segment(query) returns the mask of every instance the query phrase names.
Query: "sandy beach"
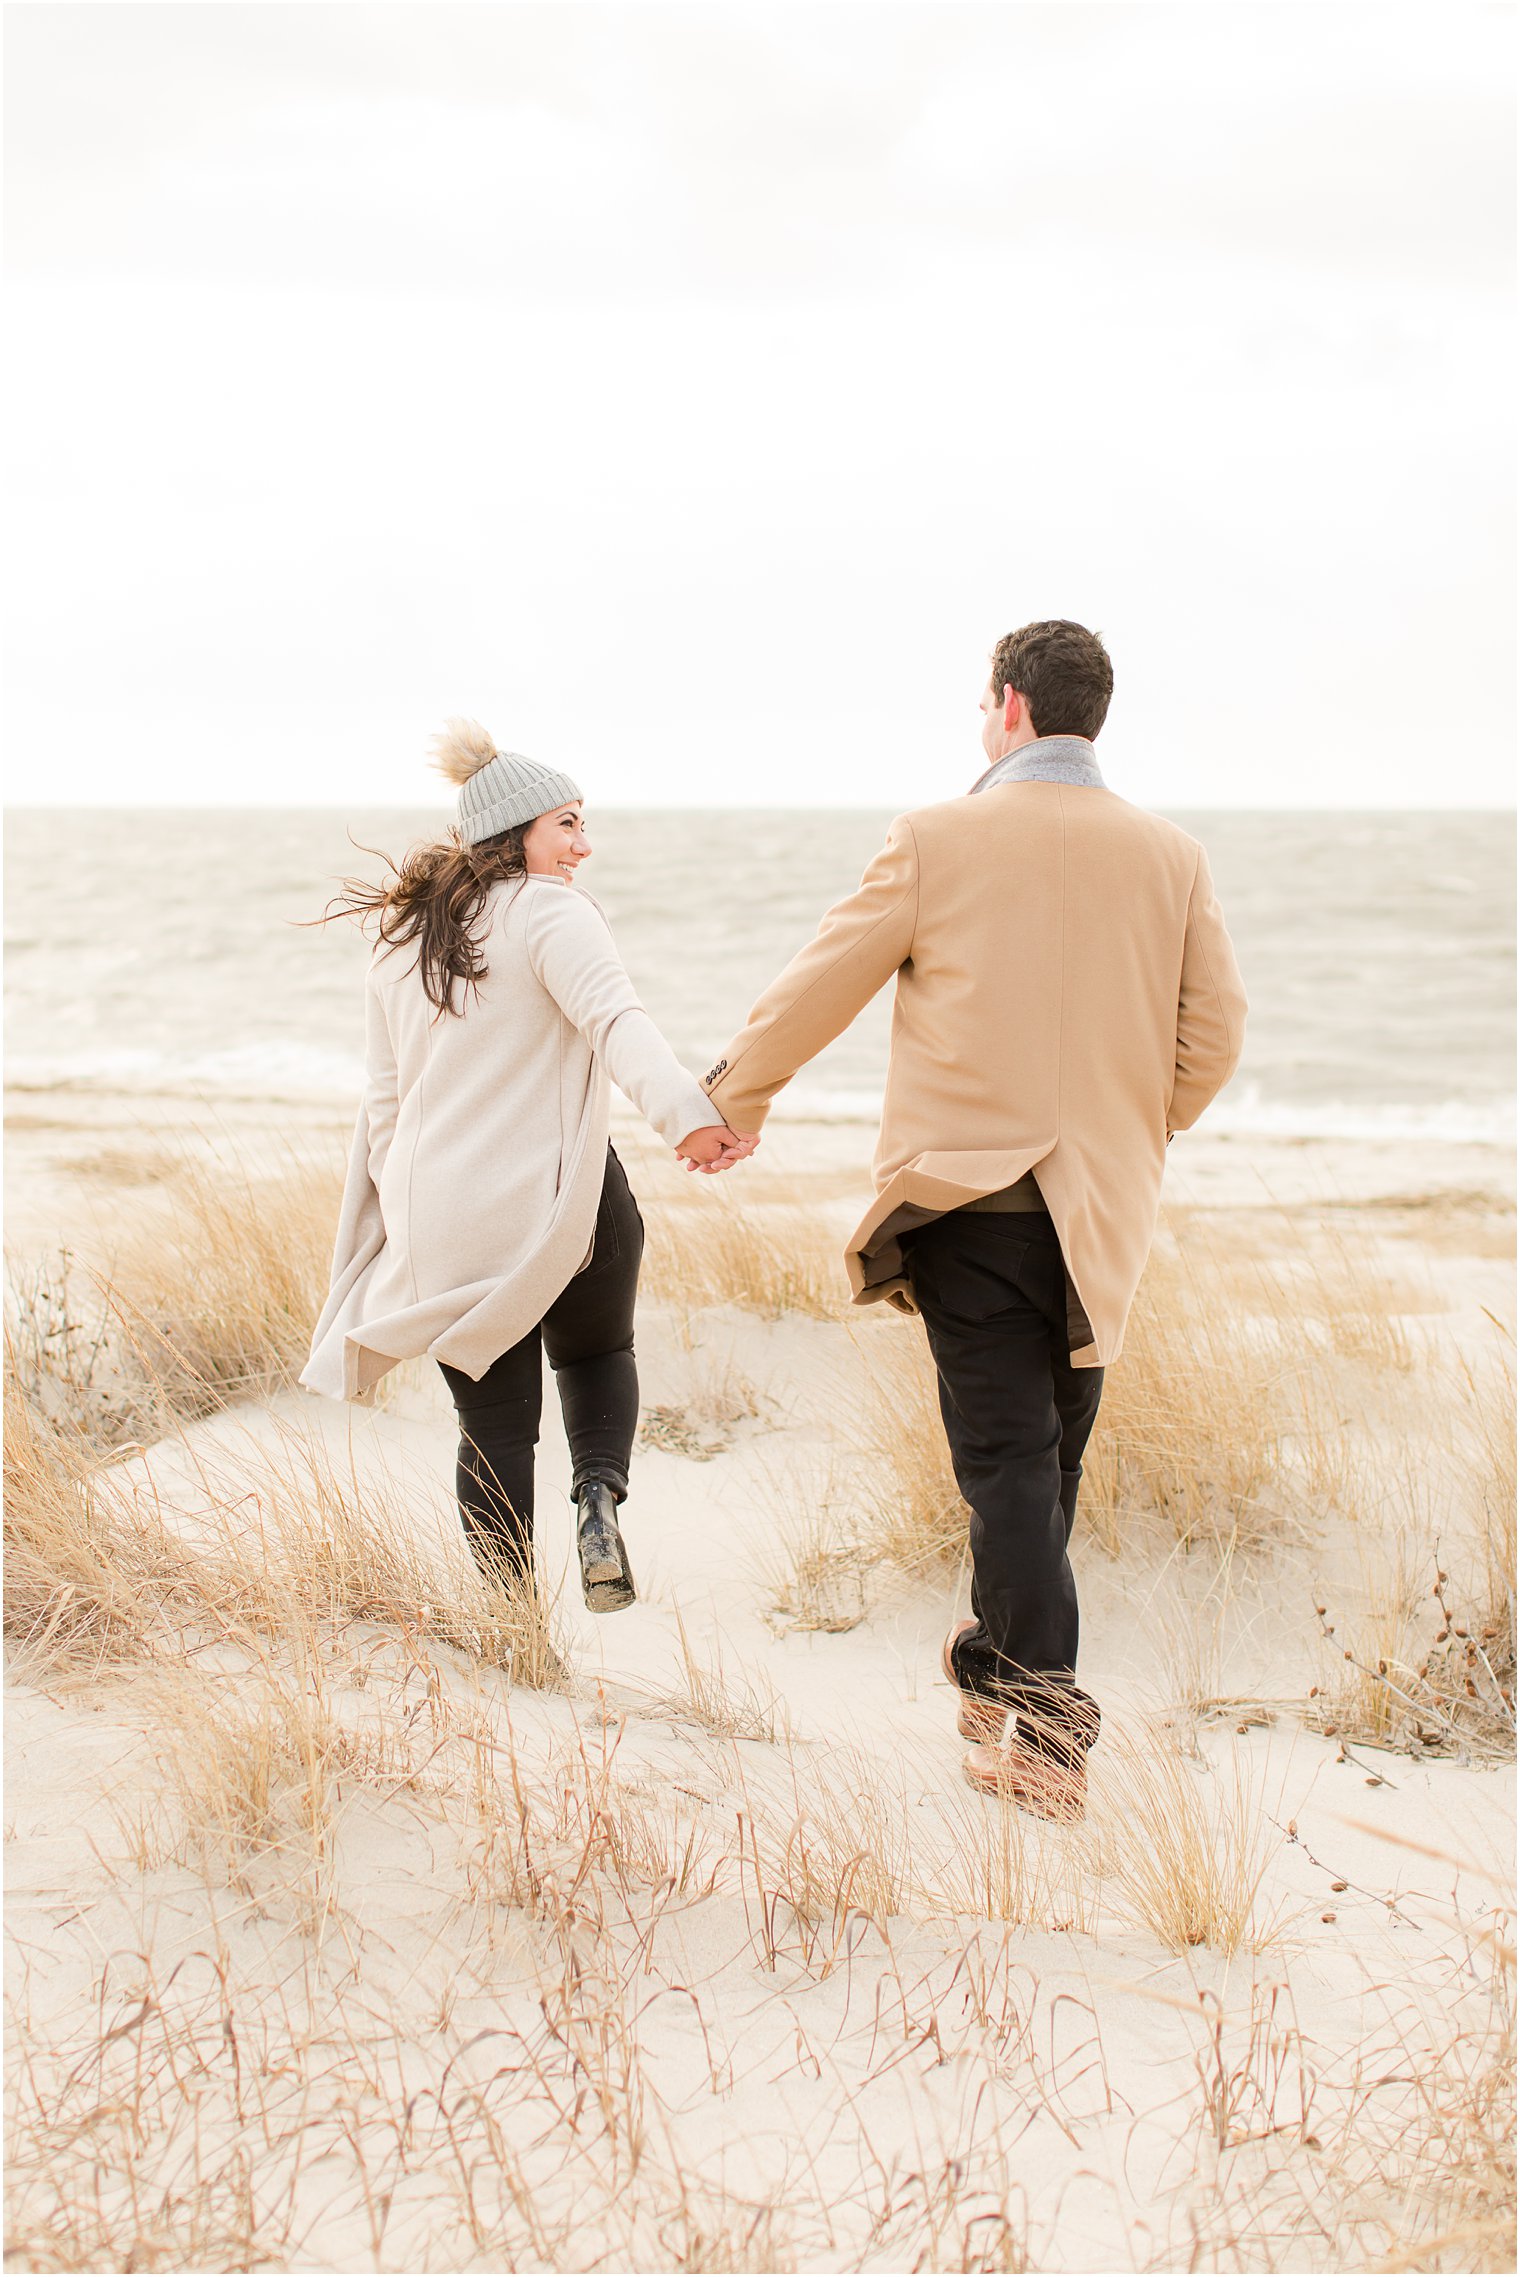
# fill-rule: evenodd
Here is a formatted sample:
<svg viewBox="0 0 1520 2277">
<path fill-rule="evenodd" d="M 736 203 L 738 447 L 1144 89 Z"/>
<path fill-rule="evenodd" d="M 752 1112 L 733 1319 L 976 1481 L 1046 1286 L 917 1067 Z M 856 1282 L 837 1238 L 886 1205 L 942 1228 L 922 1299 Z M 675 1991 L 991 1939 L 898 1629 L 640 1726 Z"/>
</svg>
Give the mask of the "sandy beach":
<svg viewBox="0 0 1520 2277">
<path fill-rule="evenodd" d="M 1516 992 L 1513 6 L 837 5 L 28 5 L 5 11 L 11 430 L 4 866 L 4 2272 L 194 2272 L 1297 2277 L 1516 2270 Z M 578 1460 L 546 1379 L 529 1575 L 469 1550 L 524 1519 L 535 1327 L 564 1364 Z M 916 1271 L 947 1380 L 916 1317 L 849 1299 L 854 1232 L 869 1271 Z"/>
<path fill-rule="evenodd" d="M 6 10 L 12 407 L 5 819 L 5 2272 L 1508 2273 L 1516 2268 L 1514 7 L 27 5 Z M 945 1411 L 975 1490 L 980 1602 L 959 1673 L 1071 1670 L 1102 1712 L 1087 1767 L 996 1748 L 996 1704 L 947 1677 L 946 1634 L 970 1610 L 969 1532 L 922 1322 L 851 1305 L 845 1253 L 881 1129 L 884 1271 L 906 1217 L 1045 1177 L 1052 1226 L 983 1215 L 928 1234 L 918 1284 L 944 1328 Z M 359 1354 L 446 1352 L 495 1371 L 475 1455 L 521 1516 L 535 1320 L 576 1374 L 584 1581 L 571 1461 L 549 1383 L 529 1587 L 477 1568 L 456 1500 L 457 1413 L 431 1356 L 343 1406 L 303 1390 L 314 1327 L 337 1283 L 314 1382 Z M 1071 1550 L 1081 1642 L 1054 1543 L 1096 1389 L 1063 1378 L 1061 1296 L 1077 1355 L 1121 1346 L 1084 1448 Z M 332 1271 L 356 1108 L 385 1242 Z M 678 1163 L 770 1103 L 755 1157 L 715 1179 Z M 633 1212 L 603 1165 L 603 1080 L 643 1228 L 634 1413 Z"/>
<path fill-rule="evenodd" d="M 1511 2218 L 1512 1162 L 1493 1146 L 1193 1135 L 1172 1149 L 1165 1220 L 1125 1358 L 1111 1373 L 1078 1525 L 1084 1680 L 1106 1711 L 1088 1822 L 1055 1829 L 965 1788 L 938 1644 L 965 1597 L 964 1517 L 945 1481 L 918 1326 L 846 1308 L 837 1251 L 867 1188 L 861 1125 L 776 1121 L 754 1163 L 723 1181 L 687 1180 L 630 1118 L 615 1133 L 650 1225 L 640 1349 L 645 1427 L 626 1524 L 641 1602 L 609 1621 L 584 1612 L 572 1568 L 565 1451 L 551 1403 L 540 1457 L 539 1554 L 552 1608 L 545 1633 L 507 1635 L 467 1570 L 451 1503 L 452 1411 L 431 1370 L 400 1370 L 374 1411 L 342 1411 L 282 1386 L 299 1336 L 267 1316 L 230 1358 L 211 1331 L 272 1282 L 267 1227 L 280 1228 L 283 1312 L 318 1285 L 343 1129 L 330 1110 L 204 1113 L 204 1102 L 55 1092 L 12 1102 L 12 1277 L 69 1246 L 51 1330 L 20 1353 L 8 1719 L 11 2256 L 16 2267 L 899 2269 L 1501 2267 Z M 112 1276 L 113 1322 L 91 1357 L 92 1268 Z"/>
</svg>

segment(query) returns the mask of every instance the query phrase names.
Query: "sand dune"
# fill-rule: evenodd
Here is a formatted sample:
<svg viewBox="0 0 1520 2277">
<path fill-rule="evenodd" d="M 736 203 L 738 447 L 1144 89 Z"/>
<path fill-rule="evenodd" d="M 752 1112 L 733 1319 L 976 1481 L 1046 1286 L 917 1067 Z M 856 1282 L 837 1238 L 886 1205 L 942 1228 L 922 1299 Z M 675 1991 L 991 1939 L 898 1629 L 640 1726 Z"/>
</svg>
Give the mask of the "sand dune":
<svg viewBox="0 0 1520 2277">
<path fill-rule="evenodd" d="M 598 1622 L 572 1584 L 566 1454 L 550 1413 L 539 1471 L 544 1617 L 486 1595 L 466 1565 L 449 1501 L 452 1419 L 429 1370 L 403 1370 L 376 1411 L 337 1411 L 282 1387 L 324 1241 L 323 1187 L 168 1169 L 145 1195 L 117 1181 L 68 1283 L 15 1259 L 8 1633 L 9 2245 L 18 2268 L 1496 2268 L 1512 2258 L 1512 1489 L 1507 1192 L 1486 1149 L 1447 1150 L 1436 1180 L 1417 1164 L 1255 1142 L 1183 1149 L 1131 1353 L 1113 1374 L 1080 1530 L 1084 1677 L 1106 1706 L 1088 1823 L 1057 1830 L 965 1789 L 937 1644 L 963 1598 L 957 1514 L 924 1413 L 918 1330 L 843 1309 L 827 1256 L 859 1193 L 858 1131 L 779 1132 L 742 1181 L 688 1182 L 627 1136 L 651 1234 L 641 1358 L 647 1419 L 627 1524 L 640 1604 Z M 280 1274 L 246 1233 L 283 1195 Z M 115 1278 L 104 1310 L 89 1265 L 110 1247 Z"/>
</svg>

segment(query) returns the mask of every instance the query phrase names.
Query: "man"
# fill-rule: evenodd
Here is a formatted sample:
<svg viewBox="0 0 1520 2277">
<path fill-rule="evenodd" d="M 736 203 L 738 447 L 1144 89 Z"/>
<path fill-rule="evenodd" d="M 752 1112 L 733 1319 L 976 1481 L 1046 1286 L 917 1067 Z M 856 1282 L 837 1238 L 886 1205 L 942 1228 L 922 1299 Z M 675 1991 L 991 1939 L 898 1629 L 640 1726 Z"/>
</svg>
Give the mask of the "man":
<svg viewBox="0 0 1520 2277">
<path fill-rule="evenodd" d="M 774 1095 L 895 976 L 892 1047 L 874 1175 L 878 1195 L 846 1251 L 856 1303 L 888 1300 L 925 1320 L 957 1482 L 970 1509 L 973 1614 L 946 1639 L 943 1666 L 958 1689 L 968 1777 L 1047 1818 L 1080 1817 L 1099 1710 L 1075 1684 L 1079 1609 L 1068 1554 L 1083 1451 L 1154 1233 L 1166 1143 L 1195 1121 L 1238 1064 L 1246 1003 L 1202 848 L 1174 825 L 1128 804 L 1105 786 L 1094 749 L 1112 694 L 1112 666 L 1099 638 L 1076 623 L 1060 620 L 1026 625 L 997 644 L 982 705 L 986 769 L 967 795 L 899 817 L 856 891 L 827 912 L 816 936 L 767 990 L 705 1083 L 718 1114 L 738 1132 L 757 1133 Z"/>
</svg>

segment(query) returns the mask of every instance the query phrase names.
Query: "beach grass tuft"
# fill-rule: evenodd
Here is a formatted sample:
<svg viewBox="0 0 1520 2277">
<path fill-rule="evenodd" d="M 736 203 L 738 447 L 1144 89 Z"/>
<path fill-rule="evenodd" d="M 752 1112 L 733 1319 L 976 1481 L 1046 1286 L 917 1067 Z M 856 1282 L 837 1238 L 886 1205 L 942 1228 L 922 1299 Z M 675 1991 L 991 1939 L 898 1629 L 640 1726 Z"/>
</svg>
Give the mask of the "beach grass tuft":
<svg viewBox="0 0 1520 2277">
<path fill-rule="evenodd" d="M 86 1261 L 67 1249 L 8 1270 L 7 1309 L 15 1373 L 36 1408 L 56 1425 L 103 1449 L 150 1441 L 180 1422 L 212 1414 L 233 1401 L 267 1396 L 293 1382 L 304 1362 L 327 1285 L 340 1190 L 331 1168 L 278 1157 L 254 1163 L 225 1152 L 209 1162 L 187 1148 L 165 1157 L 162 1182 L 138 1211 L 123 1216 L 112 1251 Z"/>
</svg>

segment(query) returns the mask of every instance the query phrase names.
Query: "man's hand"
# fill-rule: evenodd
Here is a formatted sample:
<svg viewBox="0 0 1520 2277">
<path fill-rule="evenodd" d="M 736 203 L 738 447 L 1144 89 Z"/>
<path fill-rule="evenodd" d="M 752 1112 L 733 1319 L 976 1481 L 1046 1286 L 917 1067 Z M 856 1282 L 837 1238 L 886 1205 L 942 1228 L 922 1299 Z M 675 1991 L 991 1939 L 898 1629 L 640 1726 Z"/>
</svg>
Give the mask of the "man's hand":
<svg viewBox="0 0 1520 2277">
<path fill-rule="evenodd" d="M 684 1160 L 688 1170 L 711 1174 L 724 1170 L 753 1153 L 759 1143 L 758 1135 L 736 1133 L 723 1123 L 694 1131 L 678 1142 L 675 1151 Z"/>
</svg>

